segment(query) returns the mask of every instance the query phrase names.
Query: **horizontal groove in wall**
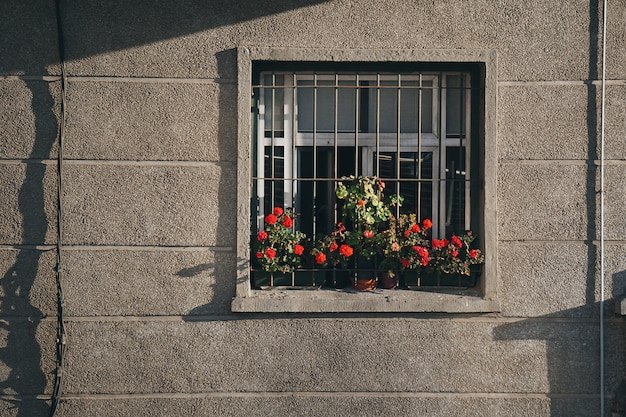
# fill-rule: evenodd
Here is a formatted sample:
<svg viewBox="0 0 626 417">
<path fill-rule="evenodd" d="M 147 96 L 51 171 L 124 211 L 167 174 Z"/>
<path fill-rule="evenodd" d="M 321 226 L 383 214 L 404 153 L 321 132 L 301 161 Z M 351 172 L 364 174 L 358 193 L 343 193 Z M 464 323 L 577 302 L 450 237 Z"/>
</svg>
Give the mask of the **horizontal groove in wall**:
<svg viewBox="0 0 626 417">
<path fill-rule="evenodd" d="M 36 164 L 55 165 L 58 163 L 58 159 L 45 159 L 28 158 L 24 159 L 0 159 L 0 165 L 11 165 L 32 164 Z"/>
<path fill-rule="evenodd" d="M 283 313 L 230 313 L 222 315 L 208 315 L 174 316 L 170 315 L 152 316 L 65 316 L 63 320 L 67 323 L 97 323 L 112 322 L 119 323 L 123 322 L 130 323 L 174 323 L 243 321 L 252 320 L 290 321 L 295 320 L 362 320 L 387 322 L 390 320 L 403 319 L 430 320 L 450 322 L 493 323 L 497 325 L 521 322 L 528 323 L 568 323 L 582 323 L 595 324 L 599 321 L 597 317 L 506 317 L 491 313 L 482 315 L 469 316 L 462 313 L 458 314 L 440 313 Z M 605 317 L 605 323 L 622 323 L 622 317 Z"/>
<path fill-rule="evenodd" d="M 61 76 L 57 76 L 43 75 L 45 76 L 37 75 L 6 75 L 4 76 L 0 76 L 0 81 L 38 81 L 55 82 L 61 80 Z"/>
<path fill-rule="evenodd" d="M 171 246 L 137 245 L 133 246 L 129 245 L 66 245 L 62 245 L 62 250 L 75 251 L 109 251 L 113 250 L 118 251 L 154 251 L 158 252 L 163 251 L 186 251 L 190 252 L 199 251 L 226 252 L 230 252 L 234 251 L 234 247 L 224 246 Z"/>
<path fill-rule="evenodd" d="M 67 76 L 67 82 L 110 82 L 133 83 L 166 84 L 196 84 L 235 83 L 236 79 L 226 78 L 186 78 L 164 77 L 122 77 L 100 76 Z"/>
<path fill-rule="evenodd" d="M 188 78 L 166 77 L 132 77 L 110 76 L 68 76 L 66 80 L 72 82 L 124 82 L 147 83 L 186 83 L 205 84 L 218 83 L 235 84 L 237 79 L 231 78 Z M 497 82 L 499 87 L 509 87 L 530 86 L 534 85 L 541 86 L 577 86 L 592 85 L 601 86 L 602 80 L 531 80 L 523 81 L 501 80 Z M 51 75 L 5 75 L 0 77 L 0 81 L 7 80 L 38 81 L 60 81 L 62 77 Z M 606 80 L 606 85 L 626 86 L 626 80 L 616 79 L 614 80 Z"/>
<path fill-rule="evenodd" d="M 130 77 L 108 76 L 67 76 L 66 80 L 72 82 L 121 82 L 148 83 L 155 84 L 159 83 L 168 84 L 175 84 L 179 83 L 186 84 L 235 84 L 237 79 L 231 78 L 187 78 L 165 77 Z M 0 81 L 38 81 L 55 82 L 61 80 L 61 76 L 21 75 L 6 75 L 0 77 Z"/>
<path fill-rule="evenodd" d="M 540 86 L 564 86 L 589 85 L 602 86 L 602 80 L 573 80 L 569 81 L 563 80 L 548 80 L 526 81 L 509 81 L 501 80 L 497 82 L 499 87 L 508 87 L 531 86 L 535 85 Z M 626 80 L 621 80 L 617 79 L 615 80 L 606 80 L 605 85 L 626 85 Z"/>
<path fill-rule="evenodd" d="M 40 323 L 42 322 L 55 323 L 58 321 L 57 316 L 0 316 L 0 324 L 7 324 L 11 322 L 15 323 L 17 322 Z"/>
<path fill-rule="evenodd" d="M 52 251 L 56 250 L 57 246 L 55 245 L 16 245 L 0 244 L 0 250 L 36 250 L 45 252 L 48 251 Z"/>
<path fill-rule="evenodd" d="M 590 165 L 601 166 L 601 160 L 575 159 L 505 159 L 501 159 L 498 161 L 502 164 L 514 165 L 558 165 L 562 166 L 581 165 Z M 626 166 L 626 160 L 622 159 L 604 159 L 604 165 Z"/>
<path fill-rule="evenodd" d="M 87 165 L 94 166 L 98 165 L 103 166 L 171 166 L 194 167 L 213 167 L 219 165 L 235 165 L 236 161 L 189 161 L 179 160 L 175 161 L 167 160 L 105 160 L 79 159 L 64 159 L 63 162 L 66 165 Z"/>
<path fill-rule="evenodd" d="M 571 398 L 575 399 L 584 398 L 590 399 L 598 398 L 598 394 L 574 393 L 558 393 L 554 394 L 538 393 L 480 393 L 430 392 L 351 392 L 347 391 L 329 392 L 301 392 L 226 392 L 204 393 L 160 393 L 138 394 L 64 394 L 63 400 L 82 400 L 86 399 L 95 400 L 136 399 L 192 399 L 215 398 L 279 398 L 308 397 L 313 398 L 317 397 L 326 398 L 385 398 L 450 398 L 469 399 L 473 398 L 490 399 L 542 399 L 559 398 L 564 399 Z"/>
<path fill-rule="evenodd" d="M 591 244 L 596 245 L 600 245 L 600 240 L 594 240 L 591 241 L 587 240 L 539 240 L 517 239 L 499 239 L 498 242 L 504 244 L 536 245 L 561 245 L 565 244 L 580 245 L 585 245 Z M 626 244 L 626 240 L 605 240 L 604 243 L 608 245 L 615 245 L 617 246 Z"/>
</svg>

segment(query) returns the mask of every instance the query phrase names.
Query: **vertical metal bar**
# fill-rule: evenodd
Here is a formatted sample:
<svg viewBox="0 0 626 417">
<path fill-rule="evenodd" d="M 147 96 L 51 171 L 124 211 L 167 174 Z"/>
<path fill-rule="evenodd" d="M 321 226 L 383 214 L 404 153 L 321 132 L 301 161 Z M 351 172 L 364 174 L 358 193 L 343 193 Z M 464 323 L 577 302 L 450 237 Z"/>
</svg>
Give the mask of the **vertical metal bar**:
<svg viewBox="0 0 626 417">
<path fill-rule="evenodd" d="M 317 73 L 314 73 L 313 78 L 314 89 L 313 92 L 313 209 L 312 213 L 313 219 L 313 223 L 312 228 L 313 236 L 316 236 L 317 224 L 316 214 L 317 210 L 317 141 L 317 98 L 318 88 Z"/>
<path fill-rule="evenodd" d="M 359 115 L 360 105 L 359 96 L 360 98 L 359 91 L 359 75 L 357 72 L 355 75 L 355 171 L 354 175 L 359 175 Z"/>
<path fill-rule="evenodd" d="M 380 88 L 381 84 L 381 80 L 380 73 L 377 73 L 376 78 L 377 87 L 376 92 L 376 111 L 375 130 L 376 152 L 376 161 L 375 159 L 376 167 L 376 175 L 380 177 L 380 115 L 380 100 L 381 90 Z"/>
<path fill-rule="evenodd" d="M 271 88 L 272 100 L 272 104 L 270 112 L 270 154 L 269 158 L 270 164 L 270 203 L 271 201 L 270 208 L 275 204 L 275 182 L 274 184 L 275 173 L 275 121 L 276 93 L 276 76 L 274 72 L 272 72 L 271 78 L 272 90 Z M 270 286 L 274 287 L 274 274 L 270 273 Z"/>
<path fill-rule="evenodd" d="M 439 115 L 440 134 L 439 137 L 439 176 L 438 180 L 439 184 L 439 236 L 445 236 L 446 228 L 446 183 L 447 179 L 446 152 L 447 138 L 446 119 L 447 93 L 446 86 L 447 86 L 445 74 L 440 72 L 439 75 L 439 91 L 440 99 L 439 108 L 440 106 Z"/>
<path fill-rule="evenodd" d="M 339 85 L 339 80 L 338 73 L 335 73 L 334 76 L 335 83 L 334 94 L 334 119 L 333 142 L 333 172 L 332 177 L 335 179 L 333 183 L 334 187 L 332 188 L 336 188 L 337 184 L 338 170 L 338 121 Z M 333 221 L 336 225 L 338 221 L 337 208 L 337 204 L 336 199 L 333 198 L 334 203 L 333 206 Z"/>
<path fill-rule="evenodd" d="M 421 220 L 421 203 L 422 181 L 421 173 L 422 165 L 422 157 L 421 153 L 422 141 L 422 119 L 423 107 L 422 101 L 423 97 L 422 93 L 423 79 L 422 73 L 419 74 L 418 105 L 418 111 L 417 142 L 418 162 L 417 177 L 418 181 L 417 186 L 417 220 Z"/>
<path fill-rule="evenodd" d="M 258 113 L 257 117 L 258 127 L 256 134 L 256 174 L 257 178 L 256 182 L 258 202 L 256 217 L 257 229 L 259 231 L 263 224 L 265 197 L 265 168 L 264 164 L 265 154 L 265 114 L 267 110 L 266 107 L 266 90 L 264 80 L 264 76 L 261 76 L 261 86 L 259 89 Z"/>
<path fill-rule="evenodd" d="M 270 177 L 272 178 L 271 185 L 271 189 L 270 196 L 271 202 L 270 206 L 274 205 L 276 200 L 275 197 L 275 180 L 274 182 L 275 174 L 275 133 L 276 115 L 274 111 L 276 107 L 276 74 L 272 72 L 272 98 L 271 121 L 271 139 L 270 162 Z"/>
<path fill-rule="evenodd" d="M 295 178 L 299 176 L 296 175 L 297 165 L 296 166 L 297 154 L 296 144 L 297 128 L 296 124 L 297 122 L 297 104 L 296 100 L 297 88 L 297 83 L 296 72 L 292 73 L 291 96 L 291 150 L 292 160 L 290 185 L 291 187 L 291 206 L 295 208 L 296 207 L 296 191 Z M 297 211 L 294 209 L 293 213 L 294 219 L 294 231 L 297 217 Z M 295 272 L 292 272 L 292 285 L 295 286 Z M 287 147 L 287 143 L 285 143 L 285 147 Z M 287 76 L 285 75 L 285 81 Z"/>
<path fill-rule="evenodd" d="M 471 132 L 471 94 L 472 96 L 471 81 L 469 78 L 469 74 L 465 74 L 462 78 L 464 85 L 463 91 L 465 96 L 464 104 L 465 122 L 464 130 L 465 129 L 464 135 L 465 155 L 465 229 L 471 229 L 471 206 L 470 202 L 471 194 L 471 181 L 472 177 L 471 166 L 472 141 Z"/>
<path fill-rule="evenodd" d="M 397 75 L 397 115 L 396 138 L 396 178 L 395 178 L 397 186 L 396 187 L 396 197 L 399 198 L 400 194 L 400 190 L 402 183 L 400 180 L 401 178 L 401 155 L 400 151 L 401 129 L 401 94 L 402 82 L 401 75 L 399 72 Z"/>
</svg>

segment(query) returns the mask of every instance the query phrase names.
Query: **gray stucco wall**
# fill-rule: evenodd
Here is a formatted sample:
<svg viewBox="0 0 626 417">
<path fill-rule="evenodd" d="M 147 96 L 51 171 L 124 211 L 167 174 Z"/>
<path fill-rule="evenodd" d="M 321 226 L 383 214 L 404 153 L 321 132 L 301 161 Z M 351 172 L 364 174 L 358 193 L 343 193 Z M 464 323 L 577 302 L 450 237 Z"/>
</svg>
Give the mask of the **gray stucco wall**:
<svg viewBox="0 0 626 417">
<path fill-rule="evenodd" d="M 598 196 L 600 147 L 601 5 L 596 1 L 407 1 L 403 0 L 269 1 L 59 1 L 66 82 L 63 92 L 55 2 L 16 0 L 0 4 L 0 226 L 0 416 L 44 416 L 49 413 L 56 363 L 57 294 L 56 269 L 58 246 L 66 339 L 59 416 L 307 416 L 393 415 L 398 416 L 597 416 L 600 409 L 600 205 Z M 236 49 L 241 46 L 350 49 L 478 49 L 498 52 L 497 136 L 498 148 L 497 208 L 498 254 L 497 288 L 501 309 L 499 314 L 235 314 L 230 308 L 236 285 L 237 93 Z M 605 392 L 608 411 L 625 372 L 625 320 L 613 314 L 612 297 L 626 292 L 626 99 L 626 4 L 609 0 L 607 36 L 605 211 Z M 59 159 L 60 115 L 65 118 Z"/>
</svg>

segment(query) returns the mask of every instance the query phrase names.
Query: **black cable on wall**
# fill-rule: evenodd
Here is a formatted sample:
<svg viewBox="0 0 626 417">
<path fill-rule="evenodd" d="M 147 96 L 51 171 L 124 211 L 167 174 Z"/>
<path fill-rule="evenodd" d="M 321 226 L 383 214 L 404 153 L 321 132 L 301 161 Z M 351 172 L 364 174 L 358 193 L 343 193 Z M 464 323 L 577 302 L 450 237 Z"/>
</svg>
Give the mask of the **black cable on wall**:
<svg viewBox="0 0 626 417">
<path fill-rule="evenodd" d="M 61 75 L 61 95 L 58 140 L 57 187 L 57 242 L 56 277 L 57 299 L 57 327 L 56 350 L 56 365 L 53 390 L 51 401 L 50 417 L 54 417 L 62 396 L 61 391 L 63 367 L 63 360 L 66 344 L 66 336 L 63 318 L 63 297 L 61 281 L 62 267 L 62 262 L 61 253 L 63 237 L 62 218 L 62 206 L 61 202 L 62 192 L 63 140 L 64 136 L 65 124 L 66 88 L 65 55 L 62 27 L 61 0 L 55 0 L 55 6 L 57 29 L 59 60 Z"/>
</svg>

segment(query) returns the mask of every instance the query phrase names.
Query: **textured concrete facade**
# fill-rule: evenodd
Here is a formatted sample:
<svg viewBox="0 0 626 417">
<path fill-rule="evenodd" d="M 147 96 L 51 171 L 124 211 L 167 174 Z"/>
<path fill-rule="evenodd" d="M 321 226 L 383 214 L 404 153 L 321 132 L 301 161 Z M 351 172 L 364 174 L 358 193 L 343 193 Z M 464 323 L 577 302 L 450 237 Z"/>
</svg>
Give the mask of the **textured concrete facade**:
<svg viewBox="0 0 626 417">
<path fill-rule="evenodd" d="M 58 399 L 57 417 L 100 416 L 598 416 L 603 402 L 607 413 L 626 413 L 615 406 L 626 376 L 626 316 L 621 315 L 626 287 L 626 74 L 625 3 L 608 1 L 604 163 L 601 167 L 602 55 L 602 5 L 599 1 L 517 0 L 424 1 L 388 0 L 200 1 L 135 1 L 10 0 L 0 6 L 0 90 L 0 269 L 0 416 L 47 416 Z M 496 57 L 494 101 L 484 117 L 493 121 L 494 157 L 493 217 L 484 227 L 495 241 L 490 300 L 479 298 L 480 308 L 470 309 L 463 298 L 431 294 L 416 301 L 430 305 L 421 312 L 403 312 L 402 304 L 417 302 L 391 295 L 392 308 L 357 313 L 367 296 L 359 294 L 336 310 L 337 300 L 321 300 L 316 313 L 237 312 L 238 277 L 247 267 L 237 235 L 247 220 L 240 209 L 241 172 L 247 172 L 239 112 L 250 105 L 241 99 L 239 51 L 249 48 L 299 49 L 305 59 L 310 51 L 338 51 L 335 59 L 360 60 L 356 51 L 407 56 L 424 54 L 468 56 L 484 50 Z M 57 330 L 60 312 L 66 333 L 60 381 L 57 375 Z M 304 291 L 288 300 L 296 312 L 307 296 Z M 604 214 L 600 200 L 601 172 L 604 176 Z M 60 397 L 52 394 L 60 382 Z"/>
</svg>

